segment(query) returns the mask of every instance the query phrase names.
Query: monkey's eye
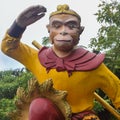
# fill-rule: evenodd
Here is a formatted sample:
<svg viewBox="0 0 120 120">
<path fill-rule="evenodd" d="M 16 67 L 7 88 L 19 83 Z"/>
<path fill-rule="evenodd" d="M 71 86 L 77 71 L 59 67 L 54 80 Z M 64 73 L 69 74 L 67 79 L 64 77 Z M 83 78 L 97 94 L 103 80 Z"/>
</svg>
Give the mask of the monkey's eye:
<svg viewBox="0 0 120 120">
<path fill-rule="evenodd" d="M 53 22 L 52 27 L 55 28 L 60 28 L 62 25 L 62 23 L 58 22 Z"/>
<path fill-rule="evenodd" d="M 70 21 L 66 23 L 66 27 L 67 25 L 70 29 L 77 28 L 78 28 L 79 25 L 78 24 L 76 21 Z"/>
<path fill-rule="evenodd" d="M 66 25 L 71 29 L 76 28 L 77 28 L 77 25 L 73 23 L 70 23 Z"/>
</svg>

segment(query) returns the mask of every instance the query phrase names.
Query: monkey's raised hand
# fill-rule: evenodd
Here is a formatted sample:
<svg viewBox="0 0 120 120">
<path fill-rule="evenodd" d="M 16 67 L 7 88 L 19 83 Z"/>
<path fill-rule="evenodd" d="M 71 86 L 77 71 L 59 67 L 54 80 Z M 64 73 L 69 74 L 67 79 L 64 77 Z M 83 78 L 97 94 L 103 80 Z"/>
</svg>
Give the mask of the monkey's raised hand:
<svg viewBox="0 0 120 120">
<path fill-rule="evenodd" d="M 31 24 L 35 22 L 41 18 L 45 15 L 46 9 L 45 7 L 40 5 L 35 5 L 37 6 L 31 6 L 26 9 L 17 17 L 16 22 L 19 26 L 23 28 L 26 27 Z"/>
</svg>

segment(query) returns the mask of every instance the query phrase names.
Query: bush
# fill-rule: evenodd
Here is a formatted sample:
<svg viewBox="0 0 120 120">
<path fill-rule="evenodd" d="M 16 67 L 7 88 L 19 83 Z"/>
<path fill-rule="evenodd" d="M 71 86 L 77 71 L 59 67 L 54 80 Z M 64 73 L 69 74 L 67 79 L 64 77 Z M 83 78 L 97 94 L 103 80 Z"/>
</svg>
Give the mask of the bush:
<svg viewBox="0 0 120 120">
<path fill-rule="evenodd" d="M 15 103 L 14 99 L 6 99 L 4 98 L 0 100 L 0 120 L 10 120 L 9 115 L 8 117 L 8 113 L 14 110 L 15 109 L 15 105 L 14 101 Z"/>
<path fill-rule="evenodd" d="M 16 107 L 15 108 L 15 103 L 14 103 L 15 101 L 16 91 L 18 87 L 28 88 L 27 87 L 27 81 L 31 79 L 33 77 L 32 73 L 31 73 L 28 71 L 22 71 L 17 69 L 17 71 L 13 70 L 1 71 L 0 74 L 0 120 L 10 120 L 9 116 L 8 115 L 9 112 L 14 111 Z"/>
</svg>

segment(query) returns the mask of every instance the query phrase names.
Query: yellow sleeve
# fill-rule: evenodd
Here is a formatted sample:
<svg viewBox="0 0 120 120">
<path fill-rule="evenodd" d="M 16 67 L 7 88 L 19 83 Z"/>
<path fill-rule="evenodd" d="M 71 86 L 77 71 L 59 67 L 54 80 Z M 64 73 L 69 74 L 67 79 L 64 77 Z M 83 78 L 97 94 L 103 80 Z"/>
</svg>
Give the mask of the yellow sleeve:
<svg viewBox="0 0 120 120">
<path fill-rule="evenodd" d="M 101 88 L 108 96 L 112 101 L 112 102 L 116 108 L 120 108 L 120 82 L 119 78 L 115 75 L 103 64 L 102 64 L 100 72 L 101 82 L 102 82 L 101 87 Z"/>
<path fill-rule="evenodd" d="M 33 63 L 35 59 L 33 58 L 36 58 L 38 54 L 38 50 L 34 49 L 31 47 L 27 45 L 20 42 L 20 38 L 16 38 L 12 37 L 6 33 L 4 39 L 2 40 L 1 47 L 2 52 L 8 56 L 18 61 L 24 65 L 29 69 L 30 68 L 32 63 Z"/>
</svg>

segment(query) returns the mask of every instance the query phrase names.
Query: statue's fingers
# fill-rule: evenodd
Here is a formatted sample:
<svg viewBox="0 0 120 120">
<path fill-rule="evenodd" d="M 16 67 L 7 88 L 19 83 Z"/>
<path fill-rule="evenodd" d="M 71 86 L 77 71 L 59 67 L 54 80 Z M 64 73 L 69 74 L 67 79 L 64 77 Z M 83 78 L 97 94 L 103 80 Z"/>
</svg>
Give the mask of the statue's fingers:
<svg viewBox="0 0 120 120">
<path fill-rule="evenodd" d="M 35 5 L 37 6 L 33 5 L 35 6 L 31 6 L 24 10 L 21 14 L 21 16 L 25 16 L 29 18 L 31 16 L 36 14 L 36 15 L 41 13 L 42 12 L 46 12 L 46 8 L 45 7 L 40 5 Z"/>
<path fill-rule="evenodd" d="M 31 13 L 32 14 L 38 13 L 45 12 L 47 11 L 45 7 L 40 5 L 35 5 L 37 6 L 32 6 L 29 8 L 27 9 L 29 10 L 25 10 Z"/>
<path fill-rule="evenodd" d="M 46 8 L 42 6 L 36 6 L 38 7 L 34 8 L 25 14 L 25 17 L 29 18 L 30 17 L 40 15 L 37 17 L 41 17 L 39 16 L 43 17 L 45 15 L 42 16 L 43 13 L 46 12 Z"/>
<path fill-rule="evenodd" d="M 38 10 L 37 8 L 38 12 L 42 11 L 40 12 L 47 12 L 47 9 L 43 6 L 39 5 Z"/>
</svg>

